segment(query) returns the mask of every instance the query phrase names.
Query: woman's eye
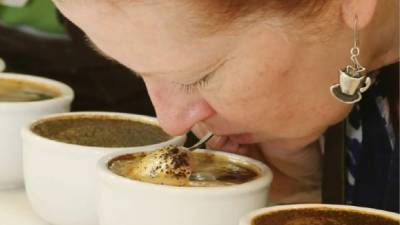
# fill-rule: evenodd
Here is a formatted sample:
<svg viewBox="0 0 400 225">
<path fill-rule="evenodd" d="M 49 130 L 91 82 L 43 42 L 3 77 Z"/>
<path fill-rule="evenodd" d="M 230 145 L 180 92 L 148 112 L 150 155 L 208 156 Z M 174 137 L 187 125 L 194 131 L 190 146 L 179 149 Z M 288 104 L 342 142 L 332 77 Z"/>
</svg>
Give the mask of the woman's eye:
<svg viewBox="0 0 400 225">
<path fill-rule="evenodd" d="M 194 89 L 199 88 L 203 88 L 207 85 L 210 78 L 215 72 L 214 72 L 207 75 L 200 80 L 197 81 L 191 84 L 180 84 L 181 89 L 186 93 L 192 93 Z"/>
</svg>

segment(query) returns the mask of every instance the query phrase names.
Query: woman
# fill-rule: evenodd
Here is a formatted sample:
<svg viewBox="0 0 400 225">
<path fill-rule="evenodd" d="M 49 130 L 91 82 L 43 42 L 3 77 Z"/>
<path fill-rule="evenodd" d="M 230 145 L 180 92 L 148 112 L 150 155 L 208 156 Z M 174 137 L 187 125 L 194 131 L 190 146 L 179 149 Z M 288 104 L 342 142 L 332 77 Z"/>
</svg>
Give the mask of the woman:
<svg viewBox="0 0 400 225">
<path fill-rule="evenodd" d="M 141 75 L 146 85 L 162 127 L 172 135 L 182 134 L 192 129 L 200 136 L 208 129 L 217 135 L 210 143 L 210 147 L 248 155 L 264 160 L 274 171 L 274 179 L 270 196 L 271 200 L 278 203 L 319 201 L 321 152 L 317 141 L 327 128 L 345 119 L 352 109 L 354 98 L 347 102 L 345 92 L 332 85 L 338 82 L 338 70 L 350 65 L 348 73 L 361 73 L 364 65 L 369 72 L 398 61 L 398 2 L 393 0 L 336 1 L 318 0 L 280 1 L 243 0 L 161 1 L 71 1 L 53 0 L 62 12 L 82 29 L 97 48 L 106 56 L 116 60 Z M 362 83 L 350 97 L 355 96 L 366 88 L 371 78 L 362 77 Z M 397 209 L 383 206 L 382 202 L 363 205 L 391 210 Z M 379 198 L 379 192 L 372 196 L 361 196 L 365 198 Z M 352 46 L 353 65 L 349 59 Z M 395 188 L 389 197 L 399 192 Z M 394 160 L 393 166 L 398 165 L 398 160 Z"/>
</svg>

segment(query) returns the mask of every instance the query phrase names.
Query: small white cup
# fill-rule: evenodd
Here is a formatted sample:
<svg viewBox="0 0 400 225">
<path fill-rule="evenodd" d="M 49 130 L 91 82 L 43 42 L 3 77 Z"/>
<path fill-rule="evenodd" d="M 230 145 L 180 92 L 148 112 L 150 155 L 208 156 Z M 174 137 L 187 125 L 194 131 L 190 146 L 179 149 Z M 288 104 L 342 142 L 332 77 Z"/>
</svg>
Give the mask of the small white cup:
<svg viewBox="0 0 400 225">
<path fill-rule="evenodd" d="M 0 72 L 2 72 L 6 69 L 6 65 L 3 59 L 1 57 L 0 60 Z"/>
<path fill-rule="evenodd" d="M 110 171 L 107 164 L 114 158 L 132 153 L 129 151 L 114 153 L 108 155 L 104 157 L 99 161 L 97 169 L 98 181 L 98 211 L 101 225 L 232 225 L 236 224 L 240 217 L 249 212 L 255 209 L 266 206 L 267 202 L 267 196 L 272 177 L 272 173 L 269 168 L 262 163 L 249 158 L 229 153 L 209 151 L 210 150 L 195 150 L 225 156 L 236 161 L 248 163 L 255 166 L 260 173 L 259 177 L 251 181 L 241 184 L 229 186 L 211 187 L 180 187 L 154 184 L 133 180 L 119 176 Z"/>
<path fill-rule="evenodd" d="M 113 151 L 129 150 L 134 152 L 141 151 L 150 151 L 169 144 L 180 145 L 186 140 L 186 136 L 173 137 L 169 140 L 158 144 L 136 147 L 121 148 L 95 147 L 69 144 L 51 140 L 40 136 L 30 129 L 38 123 L 56 118 L 74 118 L 82 116 L 86 117 L 91 115 L 125 119 L 144 122 L 149 124 L 158 125 L 157 119 L 152 117 L 131 114 L 119 113 L 93 112 L 79 112 L 75 113 L 70 113 L 53 115 L 38 120 L 22 130 L 24 154 L 24 169 L 26 188 L 28 198 L 35 212 L 45 220 L 53 225 L 98 225 L 98 217 L 96 212 L 95 191 L 95 171 L 97 161 L 103 156 Z"/>
<path fill-rule="evenodd" d="M 0 78 L 5 79 L 21 81 L 26 81 L 32 83 L 38 84 L 52 90 L 54 90 L 60 94 L 59 96 L 51 99 L 27 102 L 0 102 L 0 189 L 4 189 L 21 187 L 23 184 L 22 159 L 22 140 L 20 136 L 20 129 L 25 125 L 31 121 L 42 116 L 55 113 L 66 112 L 70 111 L 70 105 L 73 99 L 74 94 L 72 89 L 66 85 L 60 82 L 44 78 L 28 75 L 9 73 L 0 73 Z"/>
<path fill-rule="evenodd" d="M 321 204 L 295 204 L 291 205 L 284 205 L 258 209 L 242 217 L 238 225 L 254 225 L 253 220 L 258 217 L 264 215 L 275 213 L 282 211 L 286 211 L 291 210 L 293 211 L 301 209 L 322 209 L 326 210 L 339 211 L 356 212 L 364 214 L 374 215 L 399 221 L 400 224 L 400 215 L 398 214 L 386 211 L 368 208 L 362 207 L 353 206 L 345 205 Z M 380 224 L 383 225 L 385 224 Z"/>
</svg>

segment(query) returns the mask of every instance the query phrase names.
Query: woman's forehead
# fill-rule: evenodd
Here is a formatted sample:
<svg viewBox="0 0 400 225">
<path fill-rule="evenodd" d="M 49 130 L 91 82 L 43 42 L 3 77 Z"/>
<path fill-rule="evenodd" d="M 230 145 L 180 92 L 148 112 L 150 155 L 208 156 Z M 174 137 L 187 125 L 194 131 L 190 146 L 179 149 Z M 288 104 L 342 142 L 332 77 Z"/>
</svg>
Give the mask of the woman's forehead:
<svg viewBox="0 0 400 225">
<path fill-rule="evenodd" d="M 183 19 L 183 14 L 179 17 L 179 9 L 169 10 L 164 10 L 156 5 L 120 3 L 118 7 L 107 0 L 93 1 L 95 0 L 78 0 L 70 1 L 56 0 L 57 5 L 65 16 L 66 16 L 84 31 L 93 43 L 107 55 L 115 59 L 124 65 L 140 73 L 157 74 L 170 74 L 170 71 L 182 71 L 182 73 L 196 73 L 196 71 L 203 70 L 208 64 L 212 64 L 220 58 L 223 51 L 222 48 L 223 41 L 212 41 L 213 37 L 202 39 L 190 38 L 186 35 L 187 24 L 187 20 Z"/>
<path fill-rule="evenodd" d="M 91 39 L 100 49 L 126 66 L 137 71 L 147 73 L 160 73 L 179 70 L 191 73 L 213 64 L 221 60 L 228 55 L 241 35 L 229 35 L 222 33 L 216 33 L 212 35 L 195 37 L 186 34 L 190 32 L 190 22 L 184 19 L 184 8 L 172 8 L 175 10 L 165 10 L 166 5 L 134 4 L 128 5 L 124 8 L 115 8 L 104 3 L 96 4 L 97 1 L 87 0 L 74 0 L 59 4 L 64 14 L 84 30 Z M 88 1 L 92 2 L 93 6 L 85 5 Z"/>
</svg>

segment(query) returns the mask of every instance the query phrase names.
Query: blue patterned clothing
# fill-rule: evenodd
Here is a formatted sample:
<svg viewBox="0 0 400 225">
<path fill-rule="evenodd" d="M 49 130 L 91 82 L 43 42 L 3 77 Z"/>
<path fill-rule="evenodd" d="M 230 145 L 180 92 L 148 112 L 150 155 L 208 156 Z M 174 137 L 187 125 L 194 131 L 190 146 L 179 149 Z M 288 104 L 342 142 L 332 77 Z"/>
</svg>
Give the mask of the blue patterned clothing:
<svg viewBox="0 0 400 225">
<path fill-rule="evenodd" d="M 376 74 L 374 84 L 363 94 L 363 98 L 359 103 L 355 104 L 346 121 L 346 135 L 345 142 L 347 158 L 346 159 L 347 178 L 346 187 L 346 200 L 348 204 L 381 209 L 390 211 L 399 212 L 399 147 L 398 124 L 399 118 L 398 109 L 399 105 L 398 92 L 399 63 L 397 63 L 374 72 Z M 397 110 L 393 110 L 393 107 L 397 107 Z M 390 87 L 390 92 L 386 89 Z"/>
</svg>

